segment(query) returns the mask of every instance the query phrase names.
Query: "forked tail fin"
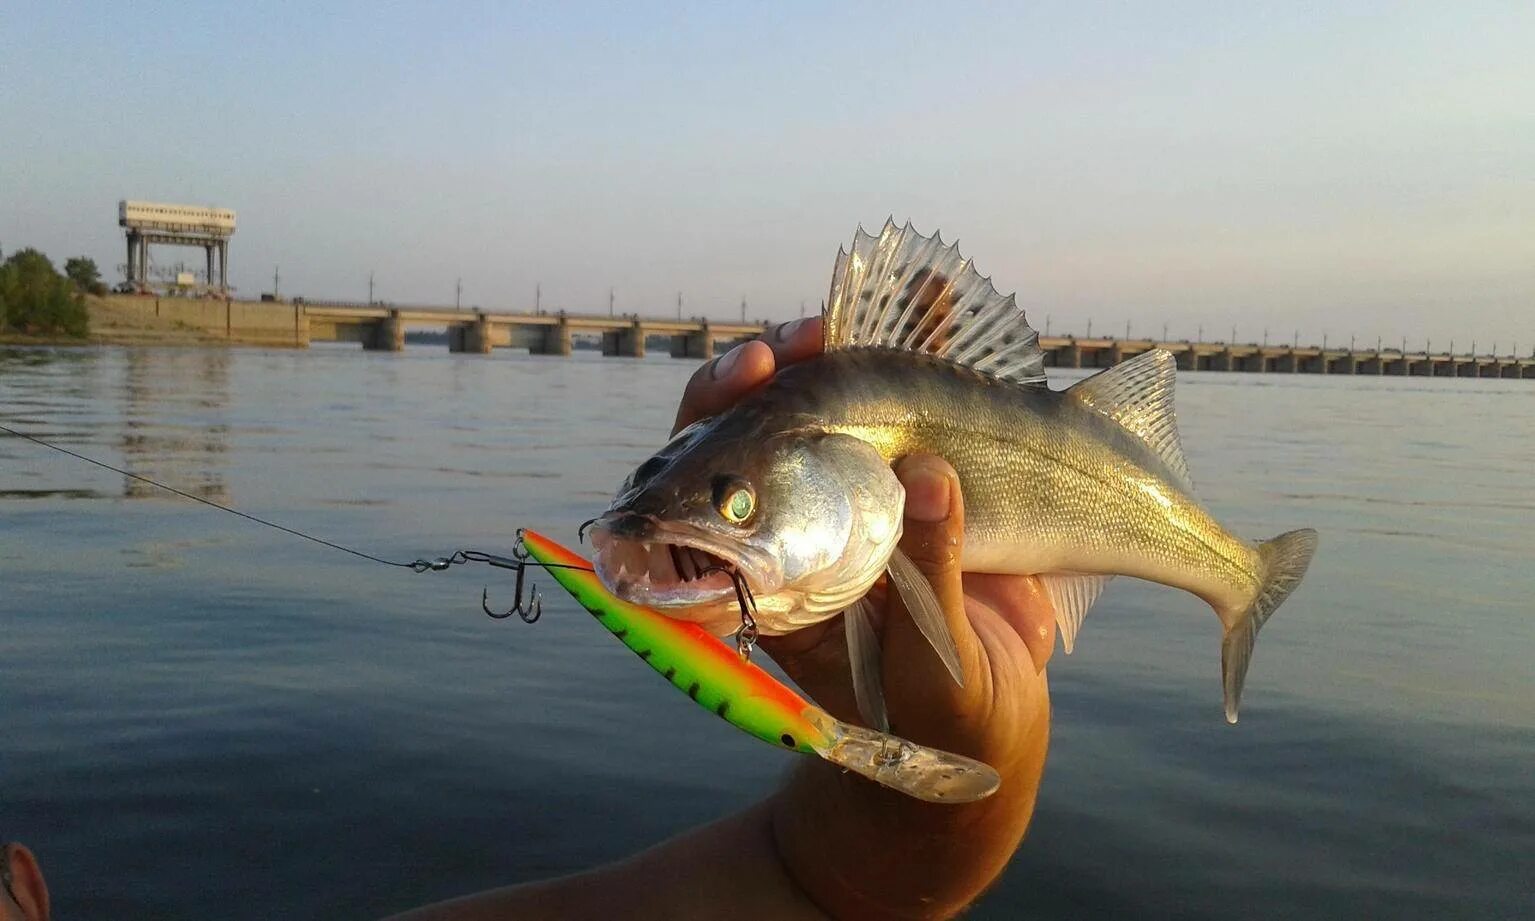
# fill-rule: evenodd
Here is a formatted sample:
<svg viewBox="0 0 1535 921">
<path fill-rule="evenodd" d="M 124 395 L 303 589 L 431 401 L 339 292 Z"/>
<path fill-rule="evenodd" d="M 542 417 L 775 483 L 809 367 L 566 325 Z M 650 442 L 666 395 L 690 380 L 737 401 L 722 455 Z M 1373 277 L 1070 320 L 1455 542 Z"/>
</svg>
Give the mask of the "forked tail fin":
<svg viewBox="0 0 1535 921">
<path fill-rule="evenodd" d="M 1262 581 L 1252 602 L 1226 630 L 1222 646 L 1222 667 L 1226 721 L 1235 724 L 1238 718 L 1238 707 L 1257 633 L 1265 622 L 1299 584 L 1307 569 L 1317 545 L 1317 532 L 1311 529 L 1300 529 L 1283 534 L 1260 544 L 1257 549 Z"/>
</svg>

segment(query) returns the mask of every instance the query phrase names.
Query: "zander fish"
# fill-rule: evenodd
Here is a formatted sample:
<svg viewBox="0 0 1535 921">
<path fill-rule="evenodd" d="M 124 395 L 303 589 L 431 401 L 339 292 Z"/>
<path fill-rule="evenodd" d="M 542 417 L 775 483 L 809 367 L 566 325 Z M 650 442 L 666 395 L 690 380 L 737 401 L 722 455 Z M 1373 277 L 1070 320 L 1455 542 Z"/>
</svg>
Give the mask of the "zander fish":
<svg viewBox="0 0 1535 921">
<path fill-rule="evenodd" d="M 743 580 L 756 602 L 756 628 L 780 635 L 843 612 L 859 707 L 871 724 L 884 728 L 878 650 L 864 593 L 885 573 L 957 681 L 958 660 L 932 589 L 898 549 L 905 494 L 890 465 L 905 454 L 930 453 L 944 457 L 960 475 L 966 518 L 962 564 L 965 571 L 1039 575 L 1051 600 L 1065 648 L 1070 653 L 1085 614 L 1114 574 L 1137 577 L 1189 591 L 1211 605 L 1223 625 L 1222 674 L 1226 718 L 1234 723 L 1256 634 L 1302 579 L 1317 544 L 1314 530 L 1295 530 L 1255 545 L 1228 532 L 1195 500 L 1173 415 L 1174 360 L 1169 352 L 1153 349 L 1059 392 L 1048 389 L 1038 337 L 1011 296 L 1003 298 L 952 245 L 888 223 L 876 237 L 859 230 L 849 252 L 839 252 L 824 313 L 824 354 L 781 369 L 767 385 L 729 410 L 686 428 L 634 471 L 592 530 L 598 576 L 615 595 L 724 634 L 740 623 L 735 582 Z"/>
</svg>

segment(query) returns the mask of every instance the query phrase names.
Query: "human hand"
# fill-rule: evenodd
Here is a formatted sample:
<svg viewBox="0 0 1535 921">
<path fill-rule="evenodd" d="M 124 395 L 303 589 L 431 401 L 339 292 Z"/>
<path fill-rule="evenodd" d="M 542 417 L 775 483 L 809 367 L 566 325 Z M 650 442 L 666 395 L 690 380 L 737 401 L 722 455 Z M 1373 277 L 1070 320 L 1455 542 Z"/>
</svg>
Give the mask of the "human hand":
<svg viewBox="0 0 1535 921">
<path fill-rule="evenodd" d="M 876 598 L 876 630 L 881 639 L 884 691 L 892 731 L 912 741 L 977 758 L 997 768 L 1003 784 L 992 798 L 968 805 L 935 805 L 917 802 L 820 763 L 804 766 L 780 796 L 774 822 L 781 855 L 793 876 L 821 907 L 837 916 L 945 917 L 963 908 L 995 878 L 1015 850 L 1031 816 L 1048 744 L 1049 710 L 1044 668 L 1054 647 L 1054 612 L 1037 578 L 960 572 L 964 513 L 959 477 L 942 458 L 917 456 L 902 459 L 895 468 L 907 491 L 905 529 L 901 546 L 932 583 L 954 637 L 965 681 L 958 687 L 894 594 Z M 821 324 L 816 318 L 778 327 L 701 368 L 687 385 L 676 428 L 725 409 L 769 380 L 778 367 L 816 355 L 821 349 Z M 803 690 L 839 719 L 857 722 L 844 633 L 838 617 L 783 637 L 763 637 L 759 643 Z"/>
</svg>

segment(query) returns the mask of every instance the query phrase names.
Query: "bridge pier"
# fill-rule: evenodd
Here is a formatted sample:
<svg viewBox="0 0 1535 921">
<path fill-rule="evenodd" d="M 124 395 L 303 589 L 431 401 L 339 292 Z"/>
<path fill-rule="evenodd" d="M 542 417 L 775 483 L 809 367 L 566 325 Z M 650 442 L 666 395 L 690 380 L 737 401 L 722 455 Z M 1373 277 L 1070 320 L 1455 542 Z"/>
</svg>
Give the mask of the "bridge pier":
<svg viewBox="0 0 1535 921">
<path fill-rule="evenodd" d="M 1357 361 L 1352 354 L 1346 354 L 1327 360 L 1328 369 L 1327 373 L 1353 375 L 1357 370 Z"/>
<path fill-rule="evenodd" d="M 707 320 L 704 320 L 700 331 L 674 334 L 671 338 L 670 354 L 673 358 L 696 359 L 708 360 L 714 358 L 714 344 Z"/>
<path fill-rule="evenodd" d="M 1213 370 L 1224 371 L 1229 372 L 1235 370 L 1236 364 L 1236 359 L 1232 350 L 1228 348 L 1219 353 L 1213 357 L 1212 366 Z"/>
<path fill-rule="evenodd" d="M 1299 373 L 1300 361 L 1298 356 L 1292 351 L 1279 357 L 1276 361 L 1276 366 L 1274 370 L 1285 373 Z"/>
<path fill-rule="evenodd" d="M 471 323 L 450 326 L 448 330 L 449 352 L 479 354 L 491 354 L 493 346 L 492 327 L 488 317 L 480 312 Z"/>
<path fill-rule="evenodd" d="M 1405 357 L 1386 361 L 1385 373 L 1397 376 L 1406 376 L 1409 372 L 1409 362 Z"/>
<path fill-rule="evenodd" d="M 364 350 L 403 351 L 404 343 L 405 324 L 401 319 L 399 310 L 391 310 L 388 315 L 372 325 L 363 343 Z"/>
<path fill-rule="evenodd" d="M 1476 361 L 1467 361 L 1465 362 L 1452 362 L 1453 372 L 1453 376 L 1458 377 L 1477 377 L 1478 367 Z"/>
<path fill-rule="evenodd" d="M 1056 366 L 1060 367 L 1078 369 L 1082 367 L 1082 356 L 1080 346 L 1075 341 L 1056 350 Z"/>
<path fill-rule="evenodd" d="M 569 356 L 572 354 L 572 341 L 571 332 L 568 322 L 562 317 L 558 323 L 543 326 L 541 330 L 535 330 L 536 334 L 529 346 L 529 354 Z"/>
<path fill-rule="evenodd" d="M 1186 348 L 1174 353 L 1175 365 L 1178 370 L 1190 371 L 1195 370 L 1196 360 L 1195 353 L 1193 348 Z"/>
<path fill-rule="evenodd" d="M 602 335 L 602 352 L 604 356 L 645 357 L 645 333 L 639 321 L 635 320 L 632 324 L 624 329 L 604 331 Z"/>
<path fill-rule="evenodd" d="M 1372 375 L 1380 375 L 1384 373 L 1384 361 L 1378 356 L 1363 360 L 1357 367 L 1357 372 L 1361 374 Z"/>
</svg>

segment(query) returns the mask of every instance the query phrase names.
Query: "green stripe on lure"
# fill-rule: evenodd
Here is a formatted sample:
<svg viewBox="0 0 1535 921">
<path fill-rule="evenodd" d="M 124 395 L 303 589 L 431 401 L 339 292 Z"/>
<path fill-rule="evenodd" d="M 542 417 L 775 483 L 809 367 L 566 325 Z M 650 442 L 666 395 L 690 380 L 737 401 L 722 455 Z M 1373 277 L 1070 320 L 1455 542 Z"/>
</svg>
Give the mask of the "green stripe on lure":
<svg viewBox="0 0 1535 921">
<path fill-rule="evenodd" d="M 1001 780 L 992 767 L 966 757 L 922 746 L 890 735 L 842 722 L 810 703 L 695 623 L 672 619 L 652 609 L 621 600 L 607 590 L 581 557 L 536 532 L 522 531 L 521 540 L 531 559 L 551 566 L 549 574 L 618 639 L 694 701 L 745 732 L 778 747 L 816 755 L 892 789 L 929 802 L 960 803 L 984 799 L 996 790 Z"/>
</svg>

